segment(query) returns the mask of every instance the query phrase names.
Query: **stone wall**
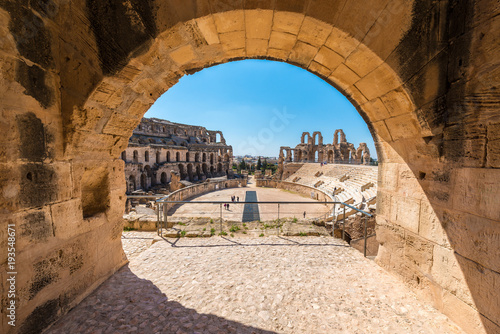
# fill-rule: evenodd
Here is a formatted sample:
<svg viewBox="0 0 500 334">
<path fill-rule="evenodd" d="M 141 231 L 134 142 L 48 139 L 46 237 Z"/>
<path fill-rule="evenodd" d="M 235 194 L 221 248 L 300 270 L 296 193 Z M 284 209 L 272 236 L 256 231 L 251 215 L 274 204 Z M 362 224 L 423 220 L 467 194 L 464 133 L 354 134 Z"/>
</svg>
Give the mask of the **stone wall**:
<svg viewBox="0 0 500 334">
<path fill-rule="evenodd" d="M 256 179 L 256 187 L 267 187 L 274 188 L 283 189 L 295 192 L 322 202 L 329 201 L 333 201 L 331 196 L 318 189 L 304 185 L 292 182 L 276 180 L 260 179 Z"/>
<path fill-rule="evenodd" d="M 51 0 L 39 2 L 0 1 L 0 130 L 0 179 L 0 248 L 6 249 L 7 223 L 17 227 L 17 327 L 8 326 L 4 308 L 0 314 L 2 333 L 42 331 L 125 263 L 120 240 L 125 194 L 123 163 L 119 158 L 136 126 L 154 101 L 186 74 L 232 60 L 256 58 L 287 62 L 307 70 L 339 89 L 351 101 L 366 122 L 374 138 L 380 163 L 377 210 L 378 237 L 381 245 L 376 261 L 399 277 L 470 333 L 500 333 L 500 259 L 498 255 L 500 179 L 500 130 L 498 84 L 500 72 L 498 35 L 500 20 L 498 3 L 490 0 L 460 1 L 348 0 L 343 2 L 326 0 L 153 2 L 115 2 Z M 0 265 L 8 263 L 4 252 Z"/>
<path fill-rule="evenodd" d="M 185 201 L 193 197 L 215 191 L 229 188 L 246 187 L 246 179 L 232 179 L 230 180 L 205 182 L 200 184 L 197 184 L 183 188 L 173 192 L 167 196 L 162 198 L 162 200 L 171 201 Z M 156 221 L 125 221 L 125 226 L 144 231 L 156 231 Z M 173 205 L 166 205 L 165 208 L 171 213 Z"/>
</svg>

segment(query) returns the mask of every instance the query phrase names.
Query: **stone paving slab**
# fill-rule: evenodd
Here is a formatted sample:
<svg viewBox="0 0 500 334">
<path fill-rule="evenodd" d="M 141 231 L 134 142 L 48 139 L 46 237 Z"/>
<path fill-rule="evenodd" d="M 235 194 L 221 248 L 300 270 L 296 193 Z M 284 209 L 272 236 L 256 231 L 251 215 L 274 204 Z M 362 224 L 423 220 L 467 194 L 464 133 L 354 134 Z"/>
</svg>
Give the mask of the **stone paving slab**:
<svg viewBox="0 0 500 334">
<path fill-rule="evenodd" d="M 138 255 L 134 252 L 129 265 L 121 269 L 47 332 L 50 333 L 320 333 L 462 333 L 454 323 L 431 307 L 423 304 L 398 280 L 340 240 L 324 237 L 294 237 L 234 238 L 213 237 L 171 239 L 154 243 Z"/>
</svg>

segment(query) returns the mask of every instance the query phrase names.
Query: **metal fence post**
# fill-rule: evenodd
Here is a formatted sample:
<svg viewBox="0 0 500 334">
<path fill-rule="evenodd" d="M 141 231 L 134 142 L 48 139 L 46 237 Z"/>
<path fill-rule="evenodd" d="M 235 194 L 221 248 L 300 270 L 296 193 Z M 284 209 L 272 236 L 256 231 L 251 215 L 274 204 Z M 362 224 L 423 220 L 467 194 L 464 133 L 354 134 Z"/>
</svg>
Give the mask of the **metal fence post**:
<svg viewBox="0 0 500 334">
<path fill-rule="evenodd" d="M 220 203 L 220 232 L 222 232 L 222 203 Z"/>
<path fill-rule="evenodd" d="M 362 216 L 364 217 L 364 257 L 366 257 L 367 241 L 367 221 L 366 216 Z"/>
<path fill-rule="evenodd" d="M 279 227 L 280 219 L 279 215 L 280 211 L 280 205 L 279 203 L 277 204 L 278 208 L 278 214 L 277 229 L 277 234 L 279 237 L 279 231 L 280 225 Z"/>
<path fill-rule="evenodd" d="M 345 242 L 345 218 L 346 220 L 345 211 L 345 206 L 344 204 L 343 213 L 343 225 L 342 234 L 342 238 Z"/>
<path fill-rule="evenodd" d="M 160 220 L 160 203 L 157 202 L 156 210 L 157 216 L 156 226 L 157 230 L 157 234 L 160 235 L 162 235 L 162 226 Z M 158 233 L 159 231 L 159 234 Z"/>
</svg>

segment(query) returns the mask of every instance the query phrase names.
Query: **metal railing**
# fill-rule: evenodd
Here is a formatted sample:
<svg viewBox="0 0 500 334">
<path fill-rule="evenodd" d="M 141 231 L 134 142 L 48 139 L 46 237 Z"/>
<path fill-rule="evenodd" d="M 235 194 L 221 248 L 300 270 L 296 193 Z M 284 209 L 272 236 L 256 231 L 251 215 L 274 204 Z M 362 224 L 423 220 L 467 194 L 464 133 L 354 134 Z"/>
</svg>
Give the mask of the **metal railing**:
<svg viewBox="0 0 500 334">
<path fill-rule="evenodd" d="M 362 214 L 362 218 L 364 222 L 364 249 L 363 253 L 366 258 L 367 238 L 367 219 L 374 216 L 373 215 L 365 211 L 359 209 L 351 205 L 338 201 L 321 201 L 309 202 L 301 201 L 295 202 L 273 201 L 241 201 L 237 202 L 227 201 L 170 201 L 166 199 L 164 195 L 159 196 L 128 196 L 128 198 L 136 198 L 140 199 L 155 198 L 156 212 L 157 218 L 156 227 L 158 235 L 163 235 L 163 229 L 168 229 L 168 211 L 177 205 L 190 204 L 210 204 L 219 205 L 219 212 L 220 228 L 222 233 L 223 227 L 223 212 L 222 208 L 224 204 L 236 205 L 255 204 L 253 205 L 268 204 L 277 204 L 277 218 L 278 222 L 277 227 L 277 233 L 279 236 L 280 208 L 281 205 L 295 205 L 299 204 L 316 205 L 333 205 L 330 216 L 325 216 L 325 226 L 327 218 L 332 217 L 332 237 L 334 236 L 335 224 L 337 220 L 336 211 L 336 205 L 343 205 L 342 231 L 342 239 L 345 240 L 346 207 Z"/>
</svg>

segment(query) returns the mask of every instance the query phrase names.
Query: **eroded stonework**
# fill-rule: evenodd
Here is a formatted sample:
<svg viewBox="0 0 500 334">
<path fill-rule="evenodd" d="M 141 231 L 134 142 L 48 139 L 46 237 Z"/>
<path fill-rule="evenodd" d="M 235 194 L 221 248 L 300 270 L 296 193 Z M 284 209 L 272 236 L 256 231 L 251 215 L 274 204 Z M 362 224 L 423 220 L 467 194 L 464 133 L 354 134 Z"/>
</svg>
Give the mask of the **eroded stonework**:
<svg viewBox="0 0 500 334">
<path fill-rule="evenodd" d="M 127 184 L 127 194 L 139 189 L 146 191 L 152 188 L 168 188 L 171 192 L 178 189 L 178 181 L 171 183 L 173 174 L 179 175 L 180 179 L 192 182 L 203 181 L 208 178 L 226 176 L 230 175 L 230 162 L 232 158 L 232 147 L 227 145 L 221 131 L 212 131 L 200 126 L 195 126 L 176 123 L 154 118 L 143 118 L 141 122 L 133 132 L 127 148 L 121 156 L 125 163 L 125 177 Z"/>
<path fill-rule="evenodd" d="M 301 143 L 294 148 L 286 147 L 280 147 L 280 161 L 287 162 L 316 162 L 339 163 L 370 164 L 370 152 L 365 142 L 360 144 L 357 150 L 353 144 L 348 142 L 342 129 L 337 129 L 334 134 L 333 144 L 323 144 L 323 137 L 320 131 L 315 131 L 311 137 L 310 132 L 303 132 L 301 138 Z M 338 137 L 340 133 L 340 143 Z M 307 135 L 307 143 L 305 140 Z"/>
</svg>

